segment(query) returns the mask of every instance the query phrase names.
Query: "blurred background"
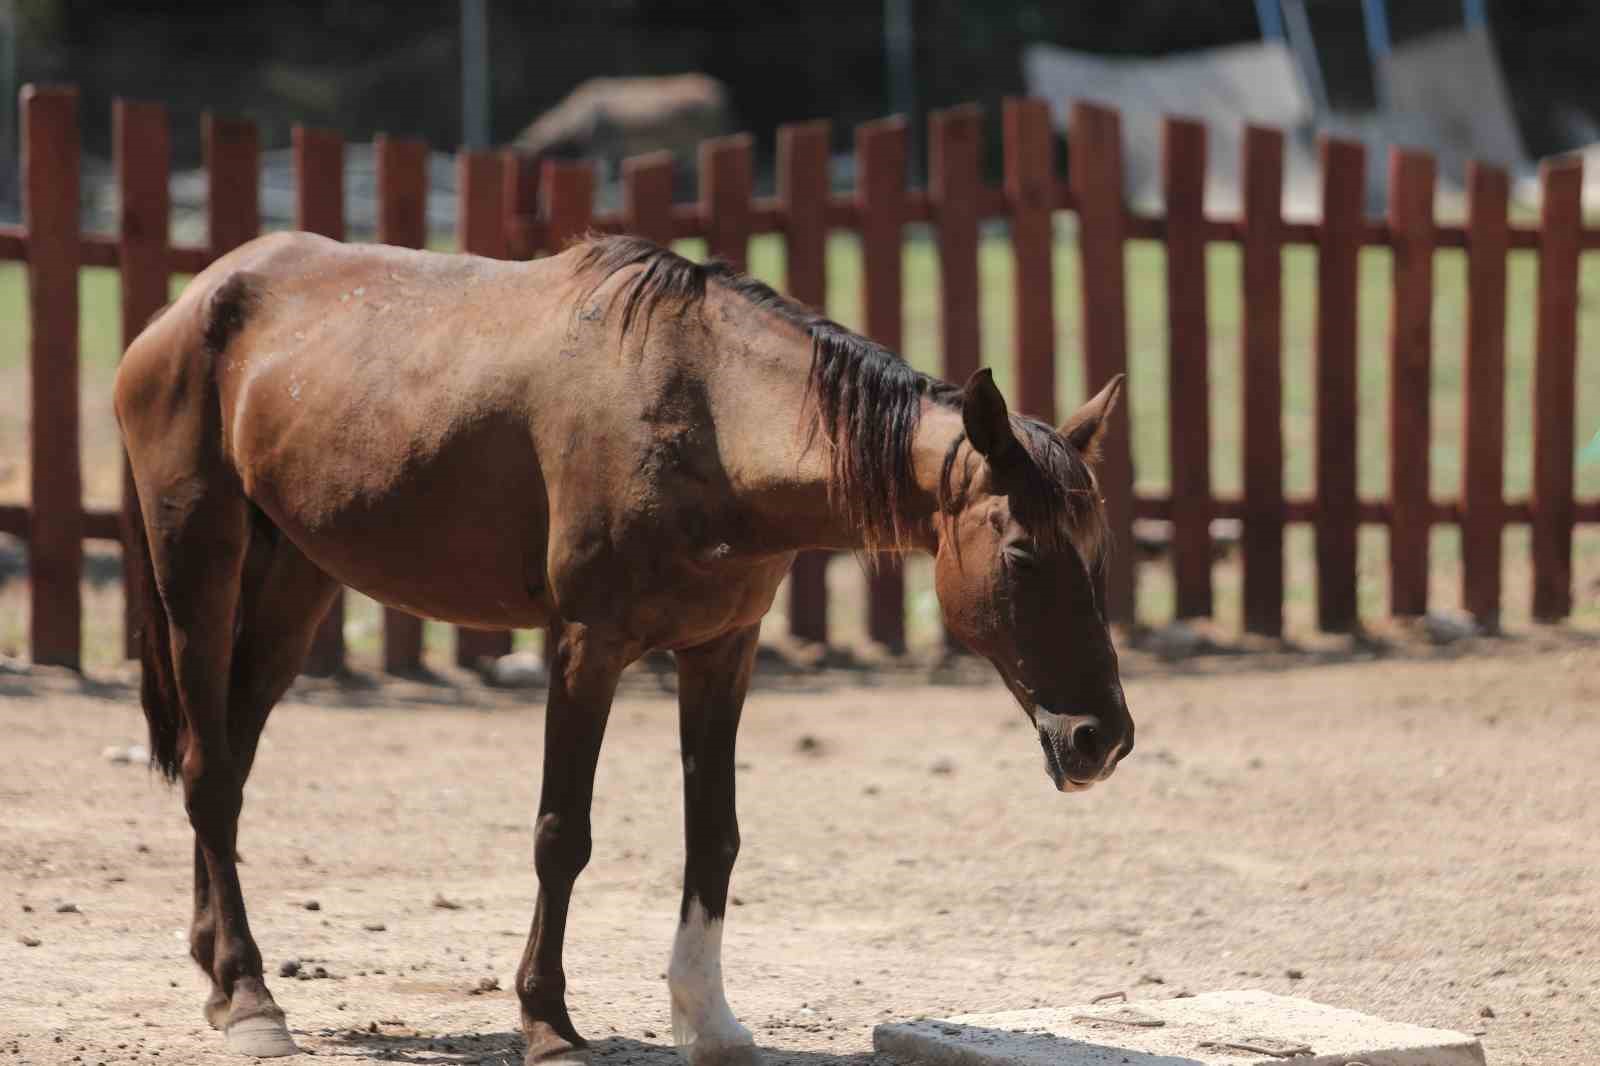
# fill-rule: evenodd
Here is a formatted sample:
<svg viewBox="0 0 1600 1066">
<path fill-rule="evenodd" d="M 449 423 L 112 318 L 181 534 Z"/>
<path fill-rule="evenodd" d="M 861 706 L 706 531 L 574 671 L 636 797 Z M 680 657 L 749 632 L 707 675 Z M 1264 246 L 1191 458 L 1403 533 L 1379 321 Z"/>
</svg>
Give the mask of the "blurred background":
<svg viewBox="0 0 1600 1066">
<path fill-rule="evenodd" d="M 711 128 L 749 131 L 769 169 L 774 128 L 785 121 L 830 117 L 842 151 L 856 123 L 896 111 L 912 115 L 970 100 L 983 104 L 990 124 L 988 167 L 998 173 L 1000 100 L 1039 89 L 1049 61 L 1029 54 L 1040 45 L 1102 57 L 1172 57 L 1279 39 L 1293 60 L 1306 111 L 1324 118 L 1372 113 L 1384 103 L 1387 55 L 1440 34 L 1462 34 L 1479 22 L 1504 79 L 1487 70 L 1468 71 L 1504 85 L 1491 107 L 1503 128 L 1509 121 L 1527 157 L 1537 158 L 1600 139 L 1600 85 L 1593 76 L 1600 6 L 1578 0 L 1295 0 L 883 0 L 768 0 L 756 8 L 729 0 L 546 0 L 533 4 L 472 0 L 459 3 L 397 4 L 374 0 L 282 0 L 260 5 L 199 5 L 149 0 L 0 0 L 0 91 L 9 102 L 23 82 L 71 82 L 79 86 L 86 154 L 103 160 L 108 154 L 112 97 L 161 100 L 171 111 L 175 170 L 199 165 L 199 115 L 207 110 L 250 117 L 260 124 L 264 149 L 286 146 L 293 122 L 332 127 L 359 142 L 378 132 L 426 138 L 435 148 L 512 144 L 544 116 L 539 149 L 606 155 L 605 105 L 590 101 L 552 119 L 552 112 L 589 79 L 701 75 L 698 86 L 677 86 L 672 95 Z M 15 111 L 9 104 L 0 113 L 0 214 L 16 214 Z M 657 132 L 669 148 L 703 130 Z M 1406 131 L 1450 136 L 1444 119 Z M 1269 81 L 1259 94 L 1281 95 L 1284 88 Z"/>
</svg>

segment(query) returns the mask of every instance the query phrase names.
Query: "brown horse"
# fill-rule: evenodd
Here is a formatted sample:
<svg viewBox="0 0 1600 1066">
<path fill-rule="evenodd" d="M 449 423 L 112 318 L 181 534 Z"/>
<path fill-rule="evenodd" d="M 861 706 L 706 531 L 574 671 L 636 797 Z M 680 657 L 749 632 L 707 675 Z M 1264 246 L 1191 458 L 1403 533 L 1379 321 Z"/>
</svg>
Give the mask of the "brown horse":
<svg viewBox="0 0 1600 1066">
<path fill-rule="evenodd" d="M 214 981 L 205 1014 L 237 1051 L 262 1057 L 295 1051 L 248 927 L 234 852 L 243 789 L 266 718 L 299 669 L 317 625 L 340 583 L 415 614 L 480 627 L 548 627 L 555 644 L 536 835 L 537 906 L 516 981 L 529 1063 L 584 1059 L 564 1000 L 563 939 L 572 885 L 591 854 L 590 807 L 596 762 L 620 671 L 652 648 L 676 652 L 686 816 L 685 884 L 668 977 L 676 1040 L 692 1064 L 755 1061 L 753 1040 L 728 1009 L 721 982 L 720 929 L 739 840 L 734 803 L 734 740 L 764 614 L 798 549 L 931 552 L 946 627 L 993 665 L 1035 726 L 1054 785 L 1072 792 L 1107 776 L 1134 743 L 1112 644 L 1094 592 L 1104 513 L 1088 462 L 1122 383 L 1115 380 L 1058 429 L 1011 415 L 986 370 L 959 389 L 916 372 L 894 355 L 720 265 L 700 266 L 640 239 L 594 239 L 532 264 L 350 245 L 299 234 L 259 238 L 212 265 L 132 343 L 117 375 L 114 397 L 143 511 L 145 543 L 132 563 L 160 592 L 145 599 L 143 700 L 156 764 L 182 783 L 196 842 L 192 957 Z"/>
</svg>

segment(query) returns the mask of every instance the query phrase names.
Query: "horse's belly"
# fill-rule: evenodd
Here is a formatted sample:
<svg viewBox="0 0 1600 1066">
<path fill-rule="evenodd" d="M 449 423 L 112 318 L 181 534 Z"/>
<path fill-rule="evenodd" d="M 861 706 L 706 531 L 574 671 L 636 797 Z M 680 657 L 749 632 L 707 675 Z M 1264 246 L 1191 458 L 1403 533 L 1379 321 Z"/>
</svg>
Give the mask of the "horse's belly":
<svg viewBox="0 0 1600 1066">
<path fill-rule="evenodd" d="M 546 625 L 551 615 L 545 572 L 547 524 L 545 488 L 527 431 L 508 419 L 459 434 L 435 449 L 402 434 L 330 441 L 284 439 L 247 468 L 246 491 L 270 518 L 313 562 L 344 584 L 386 604 L 426 617 L 470 625 L 519 628 Z"/>
</svg>

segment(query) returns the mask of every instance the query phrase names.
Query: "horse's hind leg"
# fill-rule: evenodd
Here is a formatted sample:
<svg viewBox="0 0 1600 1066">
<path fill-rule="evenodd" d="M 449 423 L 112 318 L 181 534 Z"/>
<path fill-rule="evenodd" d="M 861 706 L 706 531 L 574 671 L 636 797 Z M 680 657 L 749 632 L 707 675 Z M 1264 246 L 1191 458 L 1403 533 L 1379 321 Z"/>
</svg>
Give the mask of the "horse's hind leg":
<svg viewBox="0 0 1600 1066">
<path fill-rule="evenodd" d="M 232 652 L 227 719 L 229 752 L 242 788 L 251 771 L 261 732 L 273 707 L 298 673 L 309 650 L 318 623 L 328 607 L 338 586 L 310 563 L 291 543 L 263 524 L 257 522 L 243 568 L 237 630 Z M 211 904 L 211 879 L 198 833 L 195 848 L 195 906 L 190 938 L 192 956 L 204 972 L 214 975 L 217 915 Z M 230 1020 L 230 996 L 213 975 L 212 988 L 204 1016 L 214 1027 L 226 1029 Z"/>
<path fill-rule="evenodd" d="M 198 963 L 207 964 L 216 989 L 207 1016 L 222 1022 L 221 1000 L 226 997 L 229 1046 L 256 1055 L 292 1054 L 296 1049 L 264 981 L 259 951 L 250 933 L 235 861 L 237 822 L 242 803 L 243 774 L 229 741 L 228 711 L 235 627 L 250 530 L 248 505 L 227 472 L 174 446 L 163 457 L 165 470 L 135 454 L 135 476 L 145 515 L 151 561 L 168 622 L 173 688 L 182 713 L 182 735 L 177 766 L 199 853 L 196 874 L 205 876 L 205 887 L 196 890 L 198 924 L 191 941 Z"/>
<path fill-rule="evenodd" d="M 721 965 L 721 935 L 731 873 L 740 845 L 735 803 L 735 746 L 737 729 L 754 662 L 758 626 L 729 634 L 702 647 L 678 652 L 681 752 L 684 777 L 686 860 L 682 905 L 668 973 L 674 1040 L 691 1066 L 746 1066 L 760 1061 L 751 1033 L 736 1020 L 724 996 Z"/>
</svg>

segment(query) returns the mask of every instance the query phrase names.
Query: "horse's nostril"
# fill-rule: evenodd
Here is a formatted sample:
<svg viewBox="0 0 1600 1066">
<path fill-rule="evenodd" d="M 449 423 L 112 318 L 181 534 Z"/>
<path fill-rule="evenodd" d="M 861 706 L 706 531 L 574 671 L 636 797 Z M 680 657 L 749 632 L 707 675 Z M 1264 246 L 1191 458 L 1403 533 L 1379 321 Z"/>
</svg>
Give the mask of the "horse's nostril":
<svg viewBox="0 0 1600 1066">
<path fill-rule="evenodd" d="M 1095 724 L 1083 723 L 1076 726 L 1073 730 L 1070 737 L 1070 747 L 1080 757 L 1087 760 L 1097 760 L 1100 756 L 1100 734 Z"/>
</svg>

